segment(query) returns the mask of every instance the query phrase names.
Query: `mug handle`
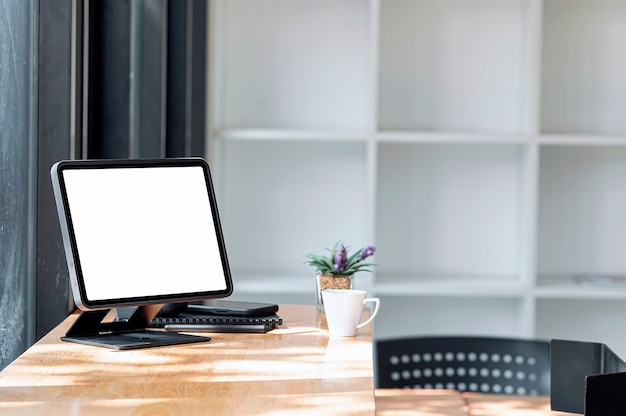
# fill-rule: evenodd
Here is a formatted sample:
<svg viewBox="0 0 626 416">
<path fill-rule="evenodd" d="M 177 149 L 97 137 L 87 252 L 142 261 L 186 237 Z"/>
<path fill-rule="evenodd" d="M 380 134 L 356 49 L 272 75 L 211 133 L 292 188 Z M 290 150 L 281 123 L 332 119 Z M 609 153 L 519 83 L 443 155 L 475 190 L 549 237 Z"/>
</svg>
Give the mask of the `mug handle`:
<svg viewBox="0 0 626 416">
<path fill-rule="evenodd" d="M 367 298 L 363 300 L 363 305 L 364 305 L 371 302 L 375 303 L 374 311 L 372 313 L 369 318 L 365 321 L 357 325 L 357 329 L 358 329 L 370 323 L 374 319 L 378 312 L 380 304 L 380 299 L 378 298 Z"/>
</svg>

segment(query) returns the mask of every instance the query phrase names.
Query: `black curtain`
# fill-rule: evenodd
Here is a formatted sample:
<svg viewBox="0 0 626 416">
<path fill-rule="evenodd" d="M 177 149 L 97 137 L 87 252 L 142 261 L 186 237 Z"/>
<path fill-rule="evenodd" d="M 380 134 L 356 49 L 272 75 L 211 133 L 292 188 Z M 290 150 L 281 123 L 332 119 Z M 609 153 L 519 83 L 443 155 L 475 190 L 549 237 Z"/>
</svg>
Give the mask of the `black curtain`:
<svg viewBox="0 0 626 416">
<path fill-rule="evenodd" d="M 82 67 L 76 69 L 83 72 L 77 91 L 86 99 L 78 109 L 83 125 L 81 130 L 84 134 L 82 156 L 89 158 L 129 158 L 205 156 L 207 5 L 206 0 L 127 0 L 105 1 L 92 0 L 82 2 L 83 27 L 82 32 Z"/>
</svg>

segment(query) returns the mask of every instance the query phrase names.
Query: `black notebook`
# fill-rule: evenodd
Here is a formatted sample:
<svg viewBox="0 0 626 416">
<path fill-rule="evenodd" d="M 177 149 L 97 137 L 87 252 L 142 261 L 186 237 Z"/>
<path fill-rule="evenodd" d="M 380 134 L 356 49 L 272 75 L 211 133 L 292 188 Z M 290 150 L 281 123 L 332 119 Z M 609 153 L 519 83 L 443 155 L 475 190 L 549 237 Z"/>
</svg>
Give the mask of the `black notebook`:
<svg viewBox="0 0 626 416">
<path fill-rule="evenodd" d="M 276 314 L 272 314 L 263 316 L 232 316 L 220 315 L 192 314 L 183 312 L 175 316 L 158 316 L 153 319 L 148 327 L 157 328 L 162 328 L 166 325 L 196 325 L 200 324 L 205 325 L 263 325 L 275 328 L 283 323 L 282 318 Z"/>
</svg>

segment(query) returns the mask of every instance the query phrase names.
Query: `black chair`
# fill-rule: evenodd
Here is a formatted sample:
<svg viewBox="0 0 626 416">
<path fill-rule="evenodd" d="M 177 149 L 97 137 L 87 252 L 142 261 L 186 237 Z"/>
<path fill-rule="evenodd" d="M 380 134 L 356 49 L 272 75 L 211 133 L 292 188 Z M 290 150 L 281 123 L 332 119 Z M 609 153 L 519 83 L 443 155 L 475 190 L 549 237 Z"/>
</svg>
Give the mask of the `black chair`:
<svg viewBox="0 0 626 416">
<path fill-rule="evenodd" d="M 541 340 L 529 340 L 509 338 L 453 336 L 440 336 L 381 340 L 375 342 L 376 366 L 376 388 L 435 389 L 446 389 L 497 394 L 522 395 L 550 395 L 550 342 Z"/>
</svg>

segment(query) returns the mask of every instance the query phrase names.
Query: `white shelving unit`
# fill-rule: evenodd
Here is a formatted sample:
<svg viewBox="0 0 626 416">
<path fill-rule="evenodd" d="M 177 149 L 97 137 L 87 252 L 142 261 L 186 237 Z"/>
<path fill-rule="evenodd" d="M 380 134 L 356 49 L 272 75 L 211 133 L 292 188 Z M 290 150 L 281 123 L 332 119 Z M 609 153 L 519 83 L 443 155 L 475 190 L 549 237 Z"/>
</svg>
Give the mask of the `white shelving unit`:
<svg viewBox="0 0 626 416">
<path fill-rule="evenodd" d="M 626 316 L 626 289 L 588 288 L 577 283 L 580 274 L 626 274 L 626 1 L 611 0 L 224 0 L 211 3 L 209 153 L 235 285 L 235 298 L 298 303 L 314 302 L 314 270 L 304 264 L 304 253 L 319 252 L 341 238 L 352 246 L 377 245 L 375 273 L 357 276 L 357 285 L 382 298 L 383 305 L 375 326 L 376 338 L 418 334 L 483 334 L 575 339 L 608 343 L 618 353 L 626 357 L 626 336 L 617 331 Z"/>
</svg>

